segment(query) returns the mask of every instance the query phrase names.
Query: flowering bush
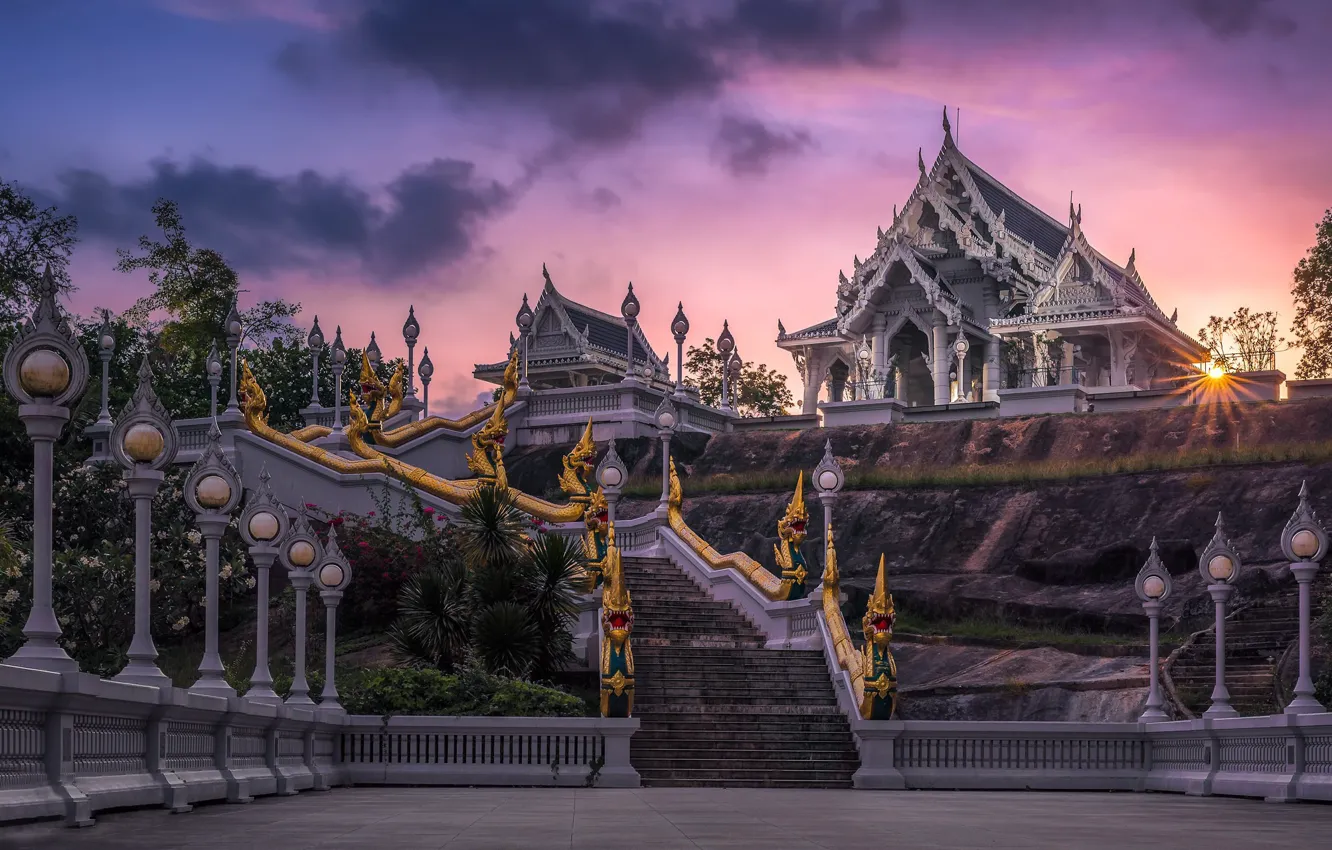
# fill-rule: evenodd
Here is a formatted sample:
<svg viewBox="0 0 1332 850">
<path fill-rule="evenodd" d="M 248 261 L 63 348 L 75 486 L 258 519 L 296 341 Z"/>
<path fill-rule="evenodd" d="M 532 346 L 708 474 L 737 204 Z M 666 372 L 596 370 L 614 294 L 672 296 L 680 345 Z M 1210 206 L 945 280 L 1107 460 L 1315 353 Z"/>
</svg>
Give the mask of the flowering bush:
<svg viewBox="0 0 1332 850">
<path fill-rule="evenodd" d="M 382 628 L 396 620 L 398 596 L 402 586 L 428 565 L 445 562 L 456 557 L 457 551 L 452 528 L 434 508 L 423 505 L 415 495 L 397 498 L 387 494 L 375 498 L 377 509 L 363 516 L 341 512 L 335 515 L 322 514 L 323 524 L 337 526 L 337 539 L 353 570 L 353 578 L 339 607 L 339 631 L 349 633 L 365 628 Z M 308 502 L 305 507 L 313 516 L 320 516 L 318 506 Z"/>
<path fill-rule="evenodd" d="M 53 564 L 53 605 L 63 633 L 61 643 L 86 671 L 109 674 L 122 667 L 134 631 L 134 509 L 119 468 L 109 465 L 75 467 L 63 473 L 54 485 Z M 169 645 L 201 630 L 204 623 L 205 570 L 203 541 L 180 491 L 188 471 L 169 471 L 153 502 L 152 578 L 152 630 L 158 645 Z M 0 612 L 4 621 L 0 650 L 6 657 L 23 642 L 21 630 L 31 604 L 32 574 L 31 554 L 23 544 L 31 537 L 30 486 L 14 482 L 4 488 L 29 497 L 23 515 L 0 516 L 1 520 L 13 526 L 12 542 L 18 545 L 17 557 L 5 558 L 0 551 Z M 244 549 L 233 523 L 221 542 L 220 596 L 223 610 L 233 598 L 248 593 L 255 583 L 245 565 Z M 12 508 L 13 500 L 1 507 Z"/>
</svg>

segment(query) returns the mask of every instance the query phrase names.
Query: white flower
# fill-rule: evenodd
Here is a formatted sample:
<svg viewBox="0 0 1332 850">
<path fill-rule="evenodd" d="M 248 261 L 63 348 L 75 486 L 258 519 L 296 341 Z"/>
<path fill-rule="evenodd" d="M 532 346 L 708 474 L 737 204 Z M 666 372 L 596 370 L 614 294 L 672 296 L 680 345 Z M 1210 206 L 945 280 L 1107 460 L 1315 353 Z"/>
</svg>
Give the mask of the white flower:
<svg viewBox="0 0 1332 850">
<path fill-rule="evenodd" d="M 183 616 L 171 625 L 172 630 L 177 631 L 183 630 L 190 622 L 188 616 Z"/>
<path fill-rule="evenodd" d="M 171 537 L 168 532 L 163 530 L 159 530 L 156 534 L 157 538 L 163 541 L 167 540 Z"/>
<path fill-rule="evenodd" d="M 18 600 L 19 596 L 17 589 L 11 589 L 6 592 L 3 598 L 5 603 L 12 603 Z"/>
<path fill-rule="evenodd" d="M 150 591 L 155 592 L 159 590 L 160 586 L 160 582 L 156 579 L 152 579 L 149 583 Z"/>
<path fill-rule="evenodd" d="M 253 589 L 256 585 L 256 578 L 252 577 L 247 578 L 245 583 L 247 588 Z"/>
<path fill-rule="evenodd" d="M 228 563 L 222 566 L 219 572 L 220 579 L 230 579 L 232 575 L 232 565 Z"/>
<path fill-rule="evenodd" d="M 200 532 L 196 530 L 192 530 L 186 533 L 186 540 L 193 545 L 197 545 L 203 540 Z"/>
</svg>

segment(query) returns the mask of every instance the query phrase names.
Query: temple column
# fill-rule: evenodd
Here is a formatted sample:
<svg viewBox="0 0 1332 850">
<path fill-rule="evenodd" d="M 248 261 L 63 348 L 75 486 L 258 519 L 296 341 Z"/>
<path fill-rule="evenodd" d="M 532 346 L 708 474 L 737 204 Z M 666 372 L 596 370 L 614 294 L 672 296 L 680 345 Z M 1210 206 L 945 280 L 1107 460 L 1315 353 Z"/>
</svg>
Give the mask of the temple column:
<svg viewBox="0 0 1332 850">
<path fill-rule="evenodd" d="M 949 345 L 945 318 L 941 312 L 935 311 L 933 318 L 930 355 L 934 387 L 934 404 L 943 406 L 949 402 L 949 375 L 952 358 L 952 353 Z"/>
<path fill-rule="evenodd" d="M 1031 387 L 1043 387 L 1048 385 L 1048 367 L 1049 355 L 1044 336 L 1044 332 L 1037 331 L 1032 333 L 1033 353 L 1033 369 L 1031 381 Z"/>
<path fill-rule="evenodd" d="M 991 338 L 985 342 L 985 355 L 982 378 L 982 401 L 989 402 L 999 402 L 998 390 L 1000 385 L 1000 341 L 996 338 Z"/>
<path fill-rule="evenodd" d="M 804 382 L 804 390 L 802 412 L 807 413 L 813 413 L 817 411 L 818 398 L 821 390 L 826 369 L 823 362 L 827 359 L 821 349 L 811 347 L 807 350 L 802 378 Z"/>
<path fill-rule="evenodd" d="M 1065 338 L 1062 342 L 1060 379 L 1060 385 L 1070 385 L 1076 383 L 1075 376 L 1074 351 L 1075 345 L 1070 341 Z"/>
</svg>

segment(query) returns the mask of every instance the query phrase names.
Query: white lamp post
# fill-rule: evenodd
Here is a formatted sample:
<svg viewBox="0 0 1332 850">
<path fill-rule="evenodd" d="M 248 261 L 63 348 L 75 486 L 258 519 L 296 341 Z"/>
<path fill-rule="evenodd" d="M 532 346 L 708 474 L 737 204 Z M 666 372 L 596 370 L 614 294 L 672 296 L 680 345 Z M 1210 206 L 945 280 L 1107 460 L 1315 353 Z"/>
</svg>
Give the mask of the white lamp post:
<svg viewBox="0 0 1332 850">
<path fill-rule="evenodd" d="M 419 373 L 423 387 L 423 409 L 422 418 L 428 417 L 428 390 L 433 374 L 433 364 L 429 356 L 428 347 L 425 347 L 423 354 L 423 358 L 419 368 Z"/>
<path fill-rule="evenodd" d="M 596 470 L 597 481 L 601 486 L 607 499 L 608 513 L 608 522 L 613 525 L 615 518 L 616 507 L 623 485 L 627 479 L 627 468 L 616 452 L 613 438 L 608 449 Z"/>
<path fill-rule="evenodd" d="M 727 369 L 727 375 L 729 387 L 729 394 L 728 407 L 733 410 L 738 410 L 739 383 L 742 371 L 743 361 L 737 346 L 732 351 L 730 360 Z"/>
<path fill-rule="evenodd" d="M 519 390 L 523 392 L 530 389 L 528 377 L 528 341 L 534 320 L 534 314 L 529 306 L 527 295 L 524 293 L 521 307 L 515 318 L 520 334 L 520 341 L 522 346 L 521 357 L 521 375 L 519 383 Z"/>
<path fill-rule="evenodd" d="M 402 330 L 405 344 L 408 350 L 408 360 L 406 374 L 406 387 L 404 395 L 409 402 L 414 403 L 416 394 L 414 378 L 415 370 L 414 349 L 420 334 L 420 325 L 414 315 L 414 305 L 409 305 L 409 313 Z"/>
<path fill-rule="evenodd" d="M 1151 543 L 1149 558 L 1137 575 L 1135 583 L 1135 590 L 1149 619 L 1149 696 L 1143 712 L 1139 719 L 1140 722 L 1163 722 L 1170 719 L 1164 711 L 1159 685 L 1159 617 L 1163 602 L 1171 594 L 1172 578 L 1159 557 L 1157 540 L 1154 536 Z"/>
<path fill-rule="evenodd" d="M 965 379 L 965 362 L 970 346 L 964 334 L 959 333 L 959 336 L 953 347 L 957 362 L 956 370 L 957 376 L 957 387 L 953 402 L 967 402 L 966 392 L 964 385 Z"/>
<path fill-rule="evenodd" d="M 665 517 L 668 511 L 669 489 L 670 443 L 675 429 L 678 423 L 678 411 L 669 396 L 665 396 L 655 412 L 655 418 L 658 428 L 658 433 L 662 443 L 662 490 L 659 504 L 655 511 L 659 517 Z"/>
<path fill-rule="evenodd" d="M 279 546 L 279 554 L 295 593 L 296 616 L 295 629 L 295 654 L 293 680 L 286 703 L 298 705 L 314 705 L 310 697 L 306 673 L 307 611 L 307 593 L 314 579 L 313 571 L 320 554 L 320 543 L 303 514 L 299 514 Z"/>
<path fill-rule="evenodd" d="M 633 291 L 633 285 L 631 281 L 628 285 L 627 294 L 622 302 L 621 311 L 626 324 L 627 332 L 627 345 L 626 380 L 637 380 L 633 364 L 634 346 L 634 329 L 640 309 L 640 304 Z"/>
<path fill-rule="evenodd" d="M 683 310 L 682 302 L 679 302 L 677 313 L 672 322 L 672 334 L 677 344 L 677 352 L 676 377 L 674 393 L 677 397 L 683 397 L 685 394 L 683 382 L 683 367 L 684 363 L 683 350 L 683 345 L 687 336 L 690 326 L 689 322 Z"/>
<path fill-rule="evenodd" d="M 728 387 L 728 370 L 730 355 L 735 346 L 735 340 L 729 329 L 728 321 L 724 320 L 723 329 L 716 342 L 716 347 L 721 357 L 721 400 L 720 405 L 723 410 L 729 410 Z"/>
<path fill-rule="evenodd" d="M 269 666 L 269 588 L 270 570 L 279 552 L 277 544 L 286 534 L 288 521 L 285 511 L 273 495 L 269 483 L 271 477 L 265 467 L 261 470 L 259 489 L 253 490 L 239 521 L 241 535 L 249 547 L 249 553 L 256 569 L 256 657 L 255 666 L 245 698 L 252 701 L 269 704 L 276 704 L 282 702 L 272 688 L 272 679 Z"/>
<path fill-rule="evenodd" d="M 335 680 L 336 624 L 336 610 L 345 589 L 352 577 L 351 566 L 338 546 L 334 527 L 330 525 L 318 568 L 313 574 L 326 610 L 325 684 L 321 694 L 320 709 L 341 712 Z"/>
<path fill-rule="evenodd" d="M 224 415 L 239 416 L 237 389 L 238 350 L 243 337 L 243 327 L 237 302 L 233 301 L 232 307 L 226 319 L 226 343 L 230 352 L 231 368 L 230 397 Z"/>
<path fill-rule="evenodd" d="M 340 325 L 335 329 L 335 338 L 332 348 L 332 367 L 335 383 L 335 388 L 333 432 L 340 435 L 343 431 L 341 412 L 343 398 L 341 390 L 342 384 L 341 379 L 346 364 L 347 356 L 346 349 L 341 336 Z"/>
<path fill-rule="evenodd" d="M 312 328 L 307 338 L 307 345 L 312 355 L 312 393 L 310 405 L 311 410 L 317 410 L 321 408 L 318 391 L 318 366 L 320 353 L 324 345 L 323 333 L 319 326 L 318 317 L 315 316 Z"/>
<path fill-rule="evenodd" d="M 199 667 L 199 677 L 189 690 L 196 693 L 227 697 L 236 695 L 234 689 L 225 681 L 218 643 L 219 581 L 219 545 L 229 523 L 231 513 L 240 502 L 242 487 L 239 475 L 222 452 L 220 431 L 215 421 L 210 429 L 204 451 L 192 469 L 184 488 L 185 502 L 196 514 L 196 523 L 205 542 L 206 587 L 205 608 L 205 651 Z"/>
<path fill-rule="evenodd" d="M 1238 555 L 1224 536 L 1222 516 L 1218 514 L 1214 535 L 1200 557 L 1199 571 L 1215 604 L 1215 685 L 1211 696 L 1212 702 L 1203 717 L 1233 717 L 1239 714 L 1230 704 L 1230 697 L 1225 682 L 1225 615 L 1226 603 L 1233 591 L 1233 584 L 1238 577 L 1242 566 Z"/>
<path fill-rule="evenodd" d="M 32 607 L 24 626 L 25 643 L 5 664 L 61 672 L 77 671 L 78 665 L 57 642 L 61 632 L 52 604 L 53 447 L 70 418 L 70 404 L 81 398 L 88 379 L 88 359 L 67 317 L 56 303 L 56 283 L 48 266 L 36 290 L 37 307 L 5 353 L 2 370 L 4 387 L 18 403 L 18 414 L 34 447 L 32 559 L 33 563 Z"/>
<path fill-rule="evenodd" d="M 366 356 L 372 366 L 375 367 L 379 366 L 382 360 L 382 352 L 377 344 L 375 332 L 372 331 L 370 340 L 365 350 Z"/>
<path fill-rule="evenodd" d="M 134 636 L 128 653 L 129 663 L 114 678 L 119 681 L 162 687 L 171 685 L 170 679 L 156 665 L 157 652 L 151 634 L 151 604 L 152 500 L 164 478 L 164 470 L 173 462 L 177 449 L 177 439 L 170 415 L 161 404 L 151 386 L 152 373 L 146 353 L 138 371 L 139 385 L 112 433 L 112 451 L 123 468 L 128 492 L 135 505 L 135 621 Z"/>
<path fill-rule="evenodd" d="M 216 339 L 211 345 L 206 361 L 206 373 L 208 382 L 210 386 L 210 418 L 216 421 L 217 417 L 217 395 L 223 370 L 223 366 L 217 348 Z"/>
<path fill-rule="evenodd" d="M 1310 622 L 1311 618 L 1311 585 L 1320 567 L 1319 563 L 1328 550 L 1328 536 L 1308 502 L 1307 483 L 1302 483 L 1297 509 L 1286 525 L 1281 538 L 1282 551 L 1290 563 L 1289 567 L 1298 584 L 1299 600 L 1299 674 L 1292 701 L 1285 708 L 1286 714 L 1317 713 L 1325 711 L 1324 707 L 1314 696 L 1315 689 L 1311 674 Z"/>
<path fill-rule="evenodd" d="M 110 435 L 114 424 L 109 411 L 109 364 L 114 355 L 115 345 L 114 329 L 111 323 L 110 312 L 103 309 L 102 316 L 103 320 L 98 332 L 98 356 L 101 363 L 101 404 L 97 420 L 84 429 L 84 436 L 93 442 L 93 452 L 88 461 L 91 464 L 109 462 L 113 460 L 109 444 Z"/>
<path fill-rule="evenodd" d="M 825 545 L 831 534 L 833 512 L 833 508 L 839 494 L 845 483 L 845 476 L 832 451 L 830 438 L 825 442 L 825 453 L 811 475 L 811 481 L 822 506 L 824 515 L 824 535 Z M 813 595 L 814 585 L 810 583 L 810 595 Z"/>
</svg>

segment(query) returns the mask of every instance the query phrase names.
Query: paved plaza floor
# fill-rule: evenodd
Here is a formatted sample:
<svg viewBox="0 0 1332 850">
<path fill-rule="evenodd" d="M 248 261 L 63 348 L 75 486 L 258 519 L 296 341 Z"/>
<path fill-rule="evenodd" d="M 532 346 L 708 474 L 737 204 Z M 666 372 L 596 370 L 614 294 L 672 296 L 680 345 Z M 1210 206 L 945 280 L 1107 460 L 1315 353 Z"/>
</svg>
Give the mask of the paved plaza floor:
<svg viewBox="0 0 1332 850">
<path fill-rule="evenodd" d="M 1260 801 L 1153 794 L 1002 792 L 885 792 L 812 790 L 664 789 L 612 790 L 409 788 L 355 788 L 303 794 L 290 799 L 262 798 L 246 805 L 209 805 L 181 815 L 145 810 L 101 814 L 95 827 L 77 831 L 43 823 L 0 828 L 0 849 L 13 850 L 208 848 L 271 848 L 277 850 L 316 848 L 369 848 L 373 850 L 594 848 L 603 850 L 846 848 L 850 850 L 891 847 L 927 850 L 934 848 L 1114 848 L 1206 848 L 1210 850 L 1326 847 L 1332 831 L 1332 805 L 1264 803 Z"/>
</svg>

